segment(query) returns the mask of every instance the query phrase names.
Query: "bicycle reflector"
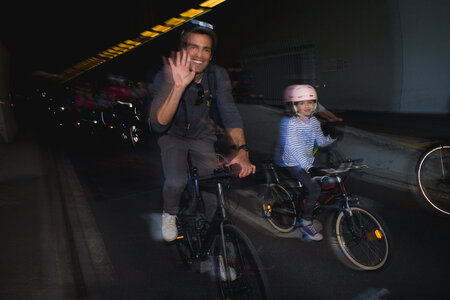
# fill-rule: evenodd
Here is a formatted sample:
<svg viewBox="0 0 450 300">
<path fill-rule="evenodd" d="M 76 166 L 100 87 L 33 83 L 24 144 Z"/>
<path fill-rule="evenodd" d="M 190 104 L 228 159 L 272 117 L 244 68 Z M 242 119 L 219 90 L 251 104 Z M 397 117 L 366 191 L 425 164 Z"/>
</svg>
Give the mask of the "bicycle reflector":
<svg viewBox="0 0 450 300">
<path fill-rule="evenodd" d="M 178 236 L 177 239 L 183 239 L 185 237 L 182 235 L 180 236 Z"/>
<path fill-rule="evenodd" d="M 372 242 L 376 240 L 376 239 L 381 240 L 383 236 L 382 232 L 378 229 L 376 229 L 372 232 L 370 232 L 366 233 L 366 239 L 370 242 Z"/>
<path fill-rule="evenodd" d="M 270 213 L 272 210 L 272 209 L 271 205 L 267 205 L 267 209 Z"/>
<path fill-rule="evenodd" d="M 377 238 L 378 239 L 382 239 L 383 236 L 380 230 L 378 229 L 377 228 L 374 232 L 374 233 Z"/>
</svg>

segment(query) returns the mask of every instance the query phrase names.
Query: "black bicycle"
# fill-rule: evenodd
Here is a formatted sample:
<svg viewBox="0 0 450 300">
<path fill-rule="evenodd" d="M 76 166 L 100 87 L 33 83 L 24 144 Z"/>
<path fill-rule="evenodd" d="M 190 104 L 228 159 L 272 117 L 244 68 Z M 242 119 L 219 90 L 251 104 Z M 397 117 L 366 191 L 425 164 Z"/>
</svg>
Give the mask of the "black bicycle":
<svg viewBox="0 0 450 300">
<path fill-rule="evenodd" d="M 390 235 L 386 226 L 379 216 L 361 207 L 358 197 L 347 192 L 343 182 L 343 175 L 352 170 L 359 169 L 366 166 L 357 164 L 353 161 L 347 161 L 335 169 L 323 169 L 326 175 L 312 178 L 320 183 L 322 190 L 321 195 L 314 211 L 315 217 L 325 210 L 333 212 L 327 222 L 327 235 L 331 245 L 341 262 L 352 269 L 369 271 L 381 269 L 388 261 L 390 250 Z M 274 165 L 270 160 L 263 164 L 263 169 L 266 175 L 266 183 L 260 196 L 264 216 L 273 227 L 280 232 L 291 232 L 296 226 L 297 218 L 301 215 L 304 204 L 303 200 L 305 193 L 300 182 L 289 175 L 287 171 Z"/>
<path fill-rule="evenodd" d="M 217 170 L 211 175 L 199 177 L 196 168 L 190 165 L 189 180 L 185 195 L 184 204 L 177 218 L 177 224 L 179 235 L 176 241 L 178 251 L 183 261 L 189 268 L 200 265 L 209 267 L 218 288 L 218 294 L 221 299 L 269 299 L 268 281 L 260 259 L 254 247 L 249 239 L 227 216 L 225 205 L 225 193 L 234 173 L 231 168 L 223 167 Z M 202 196 L 200 190 L 214 190 L 217 196 L 218 206 L 213 220 L 209 222 L 205 219 Z"/>
<path fill-rule="evenodd" d="M 450 144 L 441 144 L 433 145 L 424 152 L 419 159 L 416 169 L 418 185 L 424 198 L 426 199 L 428 204 L 435 210 L 445 215 L 450 216 Z"/>
</svg>

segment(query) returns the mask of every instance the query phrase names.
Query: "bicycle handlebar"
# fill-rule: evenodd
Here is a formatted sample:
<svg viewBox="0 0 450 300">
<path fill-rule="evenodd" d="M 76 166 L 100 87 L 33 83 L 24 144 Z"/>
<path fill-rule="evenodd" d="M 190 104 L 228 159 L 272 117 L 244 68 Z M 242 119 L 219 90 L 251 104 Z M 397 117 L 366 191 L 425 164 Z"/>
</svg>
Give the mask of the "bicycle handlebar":
<svg viewBox="0 0 450 300">
<path fill-rule="evenodd" d="M 349 161 L 340 164 L 337 169 L 332 168 L 326 169 L 320 169 L 324 172 L 330 175 L 333 175 L 345 173 L 352 169 L 355 169 L 368 168 L 368 166 L 363 164 L 354 164 L 354 161 Z"/>
</svg>

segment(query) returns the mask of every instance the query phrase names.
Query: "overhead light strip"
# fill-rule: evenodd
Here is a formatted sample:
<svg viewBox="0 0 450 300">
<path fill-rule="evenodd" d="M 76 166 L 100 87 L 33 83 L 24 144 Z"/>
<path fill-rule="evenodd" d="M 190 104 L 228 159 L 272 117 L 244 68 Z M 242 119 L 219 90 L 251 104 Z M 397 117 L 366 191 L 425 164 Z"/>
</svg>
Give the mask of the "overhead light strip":
<svg viewBox="0 0 450 300">
<path fill-rule="evenodd" d="M 193 18 L 199 15 L 204 13 L 206 11 L 203 9 L 190 9 L 182 13 L 180 13 L 180 16 L 187 18 Z"/>
<path fill-rule="evenodd" d="M 60 74 L 59 75 L 62 83 L 66 82 L 84 73 L 89 70 L 130 51 L 141 45 L 154 39 L 188 22 L 193 19 L 210 11 L 214 7 L 221 3 L 225 2 L 227 0 L 209 0 L 201 3 L 198 8 L 192 8 L 185 11 L 174 17 L 167 20 L 162 24 L 155 25 L 149 30 L 141 32 L 138 37 L 121 42 L 104 51 L 100 52 L 94 56 L 87 59 L 67 69 Z"/>
<path fill-rule="evenodd" d="M 225 1 L 227 0 L 209 0 L 207 1 L 206 1 L 200 4 L 199 6 L 204 7 L 212 8 Z"/>
</svg>

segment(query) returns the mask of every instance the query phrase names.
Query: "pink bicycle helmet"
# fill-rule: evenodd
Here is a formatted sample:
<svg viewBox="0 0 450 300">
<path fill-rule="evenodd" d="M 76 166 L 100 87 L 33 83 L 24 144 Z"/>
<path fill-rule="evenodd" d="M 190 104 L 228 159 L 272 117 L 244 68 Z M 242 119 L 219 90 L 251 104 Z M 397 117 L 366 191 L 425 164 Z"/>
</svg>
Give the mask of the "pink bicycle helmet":
<svg viewBox="0 0 450 300">
<path fill-rule="evenodd" d="M 289 114 L 297 116 L 301 116 L 297 109 L 295 103 L 301 101 L 316 100 L 315 105 L 313 109 L 313 113 L 317 107 L 317 101 L 318 99 L 316 90 L 311 85 L 305 84 L 300 85 L 292 85 L 287 87 L 284 92 L 284 101 L 287 107 L 287 110 Z"/>
<path fill-rule="evenodd" d="M 303 85 L 293 85 L 289 86 L 285 89 L 284 96 L 284 102 L 296 102 L 310 100 L 318 100 L 317 94 L 315 89 L 311 85 L 305 84 L 301 84 Z"/>
</svg>

